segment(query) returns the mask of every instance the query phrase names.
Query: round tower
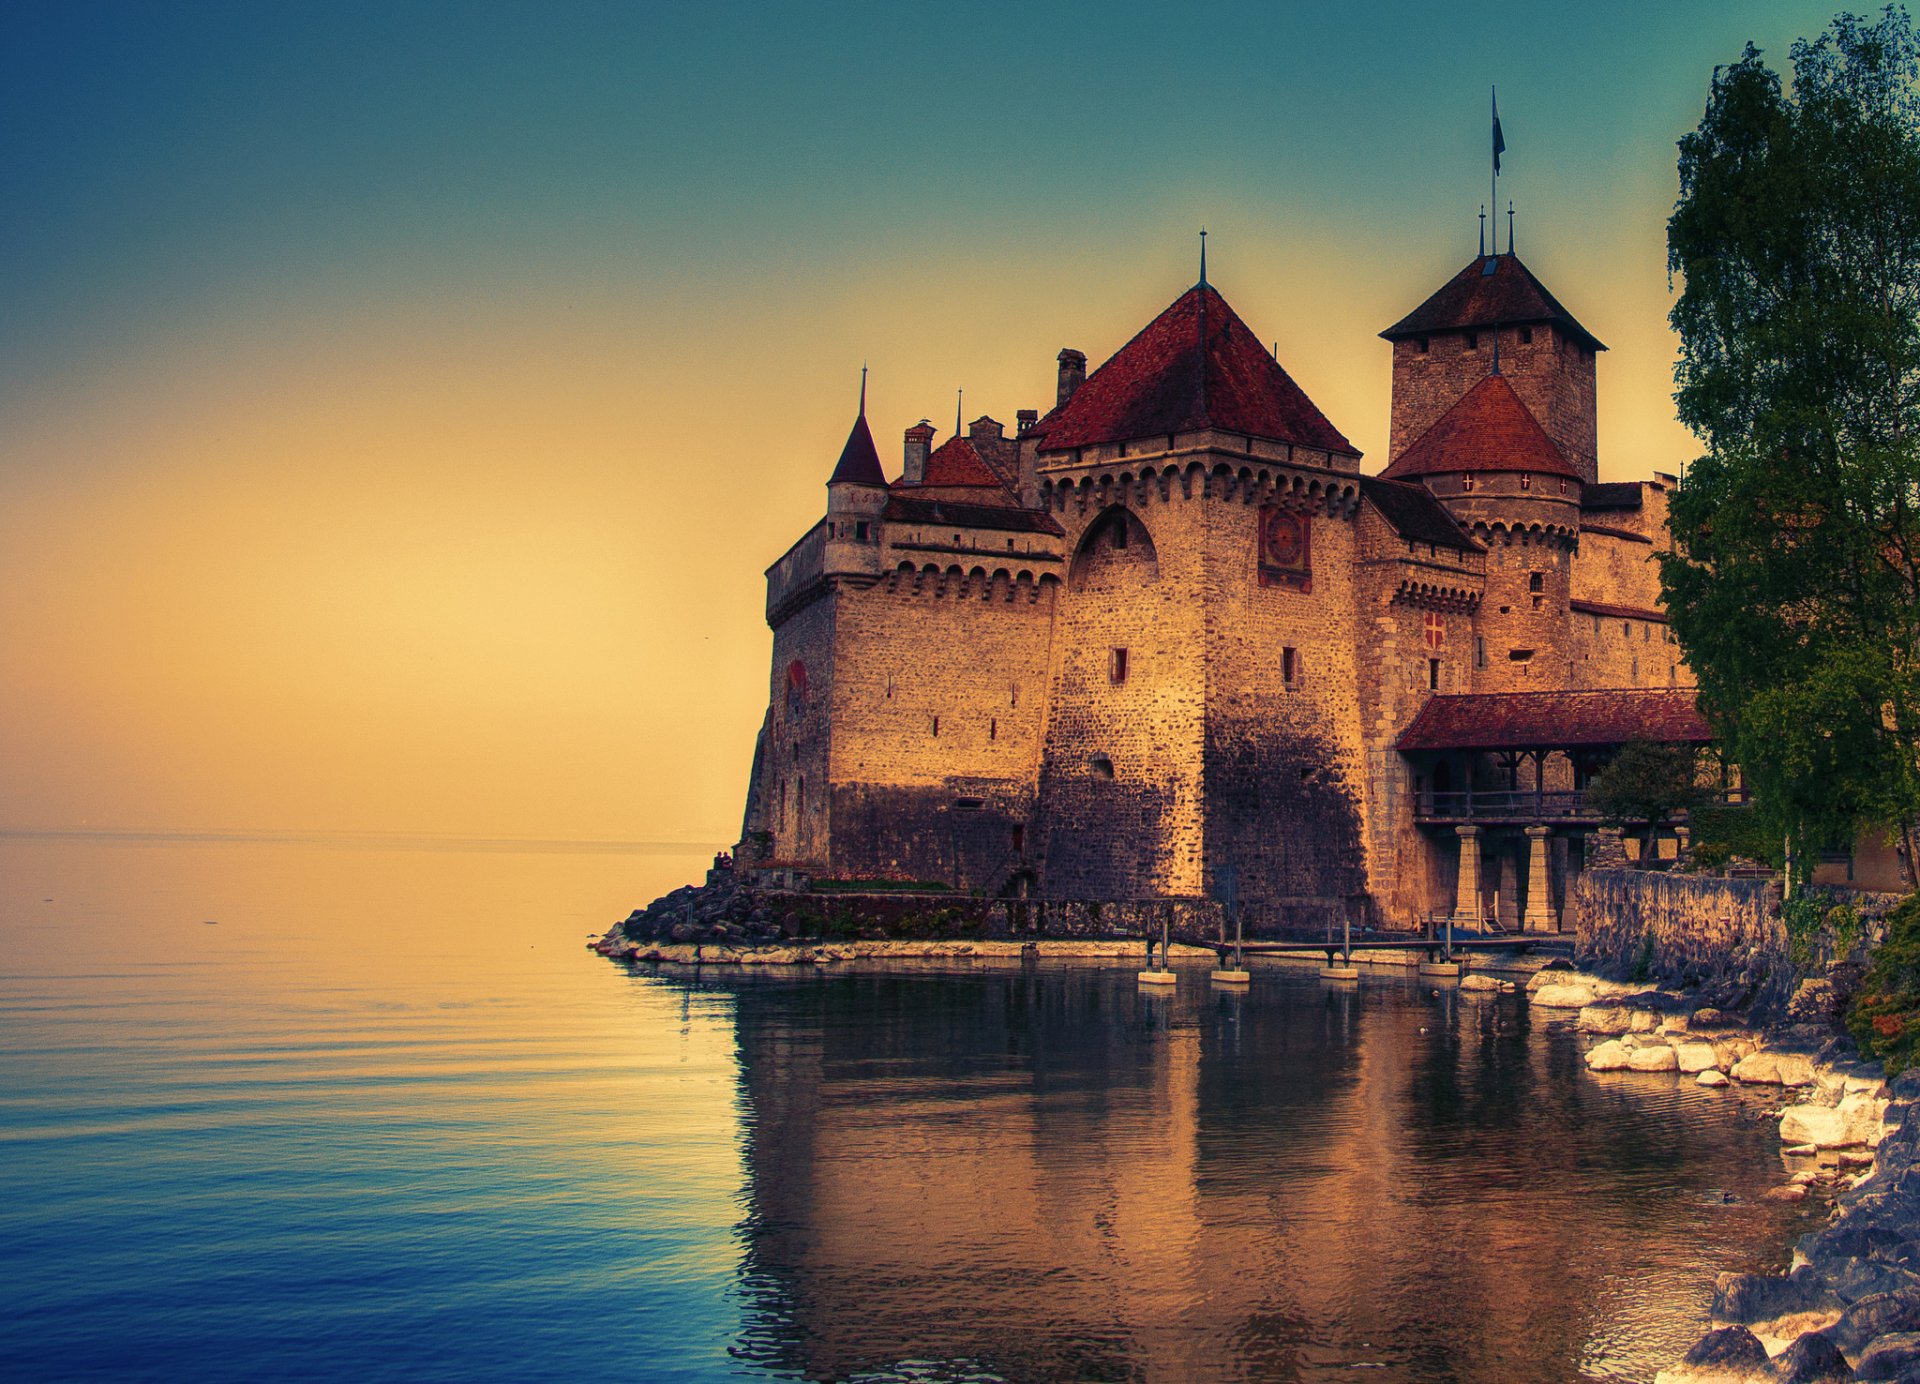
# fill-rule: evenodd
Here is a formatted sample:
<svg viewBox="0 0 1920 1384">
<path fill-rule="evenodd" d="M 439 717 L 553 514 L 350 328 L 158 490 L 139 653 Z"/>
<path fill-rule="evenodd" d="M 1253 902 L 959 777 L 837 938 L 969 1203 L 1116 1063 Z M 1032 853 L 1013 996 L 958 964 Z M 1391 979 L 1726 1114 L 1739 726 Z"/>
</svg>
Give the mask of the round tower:
<svg viewBox="0 0 1920 1384">
<path fill-rule="evenodd" d="M 1420 481 L 1487 550 L 1485 591 L 1477 614 L 1472 685 L 1477 692 L 1565 688 L 1573 680 L 1567 616 L 1583 479 L 1579 468 L 1563 453 L 1496 365 L 1404 450 L 1383 474 L 1388 479 Z"/>
</svg>

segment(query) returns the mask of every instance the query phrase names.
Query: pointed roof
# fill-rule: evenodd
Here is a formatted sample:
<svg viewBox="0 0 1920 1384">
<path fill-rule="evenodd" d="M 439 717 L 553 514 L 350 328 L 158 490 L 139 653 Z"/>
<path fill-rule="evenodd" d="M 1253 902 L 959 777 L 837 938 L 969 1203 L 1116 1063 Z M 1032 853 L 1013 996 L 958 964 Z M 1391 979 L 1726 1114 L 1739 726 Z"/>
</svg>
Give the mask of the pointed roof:
<svg viewBox="0 0 1920 1384">
<path fill-rule="evenodd" d="M 1492 373 L 1478 382 L 1380 474 L 1390 480 L 1447 472 L 1519 471 L 1562 476 L 1580 481 L 1581 473 L 1562 453 L 1504 376 Z"/>
<path fill-rule="evenodd" d="M 1214 288 L 1202 282 L 1187 291 L 1087 378 L 1064 407 L 1057 408 L 1030 431 L 1045 452 L 1211 428 L 1357 457 L 1360 453 L 1325 417 Z"/>
<path fill-rule="evenodd" d="M 887 482 L 862 408 L 853 425 L 828 484 L 848 483 L 884 487 Z"/>
<path fill-rule="evenodd" d="M 1607 349 L 1566 310 L 1514 254 L 1479 256 L 1411 313 L 1379 335 L 1391 341 L 1414 336 L 1500 325 L 1553 323 L 1594 350 Z"/>
</svg>

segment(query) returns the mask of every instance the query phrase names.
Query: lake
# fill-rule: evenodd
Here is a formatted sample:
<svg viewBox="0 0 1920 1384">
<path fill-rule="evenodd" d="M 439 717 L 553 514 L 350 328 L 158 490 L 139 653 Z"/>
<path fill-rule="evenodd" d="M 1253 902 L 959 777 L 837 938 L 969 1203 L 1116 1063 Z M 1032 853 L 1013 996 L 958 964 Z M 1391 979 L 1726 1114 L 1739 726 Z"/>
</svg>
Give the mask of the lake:
<svg viewBox="0 0 1920 1384">
<path fill-rule="evenodd" d="M 19 1379 L 1121 1380 L 1208 1379 L 1458 1381 L 1650 1380 L 1702 1331 L 1715 1271 L 1780 1267 L 1810 1212 L 1759 1198 L 1782 1178 L 1778 1141 L 1757 1100 L 1650 1075 L 1586 1073 L 1574 1034 L 1513 997 L 1483 999 L 1393 976 L 1325 986 L 1308 970 L 1261 968 L 1248 994 L 1216 993 L 1197 969 L 1169 996 L 1140 993 L 1130 965 L 899 963 L 863 969 L 650 974 L 588 954 L 584 938 L 704 868 L 709 851 L 536 843 L 77 839 L 0 837 L 0 1374 Z"/>
</svg>

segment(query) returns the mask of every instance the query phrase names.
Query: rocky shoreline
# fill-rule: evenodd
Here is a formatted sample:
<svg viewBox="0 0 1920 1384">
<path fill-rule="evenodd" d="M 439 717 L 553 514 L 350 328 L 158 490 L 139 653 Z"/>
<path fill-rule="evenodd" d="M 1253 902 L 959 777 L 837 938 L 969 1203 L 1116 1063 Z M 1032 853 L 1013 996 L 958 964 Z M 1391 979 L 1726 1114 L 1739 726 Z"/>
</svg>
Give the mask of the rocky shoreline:
<svg viewBox="0 0 1920 1384">
<path fill-rule="evenodd" d="M 1546 1010 L 1575 1011 L 1574 1024 L 1591 1043 L 1585 1058 L 1591 1071 L 1665 1073 L 1709 1087 L 1747 1087 L 1781 1095 L 1778 1113 L 1786 1180 L 1768 1196 L 1789 1202 L 1817 1196 L 1833 1201 L 1831 1224 L 1800 1239 L 1787 1274 L 1723 1274 L 1715 1285 L 1710 1329 L 1678 1364 L 1658 1374 L 1656 1384 L 1831 1384 L 1854 1380 L 1920 1382 L 1920 1106 L 1920 1069 L 1888 1082 L 1879 1063 L 1861 1062 L 1851 1040 L 1836 1034 L 1816 992 L 1797 997 L 1788 1025 L 1750 1028 L 1739 1016 L 1696 1005 L 1685 994 L 1564 972 L 1544 972 L 1532 982 L 1532 1004 Z"/>
</svg>

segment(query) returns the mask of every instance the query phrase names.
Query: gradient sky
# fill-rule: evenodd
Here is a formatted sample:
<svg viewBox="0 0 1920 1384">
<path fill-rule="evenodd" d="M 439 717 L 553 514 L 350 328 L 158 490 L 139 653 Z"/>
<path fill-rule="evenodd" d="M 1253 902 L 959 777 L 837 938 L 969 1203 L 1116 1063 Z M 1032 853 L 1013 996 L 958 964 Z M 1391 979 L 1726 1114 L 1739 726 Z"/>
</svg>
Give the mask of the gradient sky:
<svg viewBox="0 0 1920 1384">
<path fill-rule="evenodd" d="M 815 518 L 868 360 L 872 424 L 892 470 L 902 429 L 925 414 L 947 430 L 959 385 L 971 416 L 1048 405 L 1060 346 L 1102 359 L 1193 280 L 1196 228 L 1209 227 L 1211 278 L 1375 469 L 1385 463 L 1389 349 L 1375 336 L 1470 259 L 1486 186 L 1487 86 L 1498 83 L 1521 256 L 1601 340 L 1600 470 L 1610 479 L 1676 469 L 1694 449 L 1672 418 L 1664 222 L 1675 194 L 1674 141 L 1699 120 L 1711 71 L 1753 39 L 1778 63 L 1833 12 L 1807 3 L 1141 5 L 111 4 L 13 2 L 0 25 L 0 827 L 377 831 L 718 841 L 734 835 L 767 686 L 763 570 Z"/>
</svg>

